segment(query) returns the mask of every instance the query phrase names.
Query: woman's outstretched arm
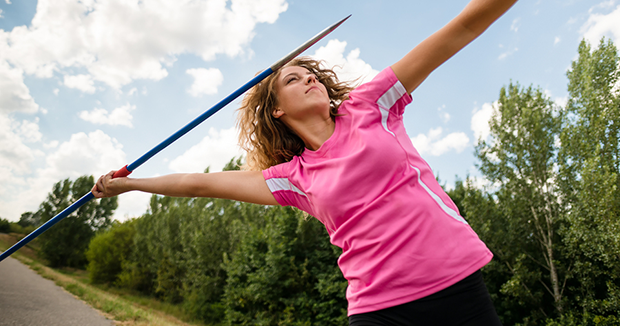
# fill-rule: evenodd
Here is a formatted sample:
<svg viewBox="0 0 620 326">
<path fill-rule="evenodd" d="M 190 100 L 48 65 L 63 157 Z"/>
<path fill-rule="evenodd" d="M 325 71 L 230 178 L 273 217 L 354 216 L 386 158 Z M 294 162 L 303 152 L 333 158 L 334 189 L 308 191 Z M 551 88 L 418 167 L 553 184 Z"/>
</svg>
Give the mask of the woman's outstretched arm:
<svg viewBox="0 0 620 326">
<path fill-rule="evenodd" d="M 279 205 L 269 189 L 261 171 L 229 171 L 213 173 L 173 174 L 150 178 L 111 178 L 115 170 L 109 173 L 99 178 L 92 190 L 93 195 L 97 198 L 110 197 L 126 192 L 136 190 L 151 193 L 177 197 L 205 197 L 229 199 L 265 205 Z"/>
<path fill-rule="evenodd" d="M 516 2 L 516 0 L 472 0 L 463 10 L 460 14 L 439 30 L 419 44 L 399 61 L 392 66 L 393 71 L 409 93 L 414 90 L 427 78 L 429 74 L 481 34 Z"/>
</svg>

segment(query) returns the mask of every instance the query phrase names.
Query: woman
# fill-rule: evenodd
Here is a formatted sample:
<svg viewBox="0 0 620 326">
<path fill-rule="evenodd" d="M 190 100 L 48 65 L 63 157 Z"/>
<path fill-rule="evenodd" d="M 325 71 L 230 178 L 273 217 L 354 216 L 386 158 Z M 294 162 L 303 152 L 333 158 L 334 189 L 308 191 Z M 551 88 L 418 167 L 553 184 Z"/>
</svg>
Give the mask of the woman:
<svg viewBox="0 0 620 326">
<path fill-rule="evenodd" d="M 266 205 L 291 205 L 310 213 L 325 225 L 332 243 L 344 250 L 338 263 L 349 284 L 347 290 L 349 325 L 501 325 L 478 270 L 491 260 L 492 254 L 458 213 L 457 208 L 437 183 L 430 168 L 413 147 L 402 122 L 404 107 L 412 101 L 410 95 L 431 72 L 478 36 L 517 0 L 472 0 L 457 17 L 417 46 L 398 62 L 384 70 L 371 81 L 353 90 L 345 84 L 339 83 L 333 71 L 320 67 L 318 62 L 306 58 L 296 59 L 252 89 L 244 99 L 239 116 L 241 146 L 248 151 L 246 170 L 204 174 L 177 174 L 145 179 L 120 178 L 112 179 L 113 172 L 101 177 L 93 189 L 95 197 L 114 196 L 127 191 L 137 190 L 171 196 L 224 198 Z"/>
</svg>

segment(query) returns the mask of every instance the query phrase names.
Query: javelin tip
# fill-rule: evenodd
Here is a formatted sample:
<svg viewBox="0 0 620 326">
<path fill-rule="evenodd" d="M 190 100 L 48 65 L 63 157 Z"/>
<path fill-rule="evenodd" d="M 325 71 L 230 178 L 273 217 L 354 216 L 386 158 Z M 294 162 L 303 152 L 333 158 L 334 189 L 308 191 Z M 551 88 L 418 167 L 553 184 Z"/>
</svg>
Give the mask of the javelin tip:
<svg viewBox="0 0 620 326">
<path fill-rule="evenodd" d="M 275 63 L 269 67 L 274 72 L 283 66 L 297 56 L 316 43 L 334 30 L 338 27 L 345 21 L 353 15 L 349 14 L 348 16 L 326 28 L 322 31 L 309 40 Z"/>
</svg>

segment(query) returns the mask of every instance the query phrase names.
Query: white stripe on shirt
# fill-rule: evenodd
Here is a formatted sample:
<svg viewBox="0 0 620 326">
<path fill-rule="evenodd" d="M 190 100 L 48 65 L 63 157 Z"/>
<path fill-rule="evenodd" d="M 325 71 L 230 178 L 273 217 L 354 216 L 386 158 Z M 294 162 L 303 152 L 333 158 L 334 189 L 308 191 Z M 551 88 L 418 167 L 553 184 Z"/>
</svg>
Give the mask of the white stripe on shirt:
<svg viewBox="0 0 620 326">
<path fill-rule="evenodd" d="M 441 198 L 430 189 L 421 179 L 421 173 L 419 169 L 413 166 L 410 166 L 416 170 L 418 177 L 418 181 L 426 191 L 437 203 L 443 211 L 453 218 L 465 224 L 468 224 L 466 220 L 465 220 L 454 210 L 446 205 Z"/>
<path fill-rule="evenodd" d="M 290 182 L 287 178 L 271 178 L 266 180 L 266 182 L 271 192 L 273 193 L 277 191 L 293 191 L 307 198 L 307 195 L 302 191 L 291 183 Z"/>
<path fill-rule="evenodd" d="M 405 87 L 398 81 L 393 85 L 376 101 L 380 108 L 381 117 L 381 121 L 382 125 L 386 131 L 395 136 L 395 134 L 388 129 L 387 122 L 389 115 L 389 111 L 392 106 L 406 93 Z"/>
</svg>

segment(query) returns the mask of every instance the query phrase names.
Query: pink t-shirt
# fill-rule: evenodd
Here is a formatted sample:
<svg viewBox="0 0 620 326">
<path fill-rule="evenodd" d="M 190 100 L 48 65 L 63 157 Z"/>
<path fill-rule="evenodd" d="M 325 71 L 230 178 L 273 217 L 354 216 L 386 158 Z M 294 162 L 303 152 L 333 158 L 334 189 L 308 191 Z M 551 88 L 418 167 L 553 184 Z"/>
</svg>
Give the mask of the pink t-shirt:
<svg viewBox="0 0 620 326">
<path fill-rule="evenodd" d="M 402 117 L 405 106 L 413 100 L 391 69 L 386 68 L 370 82 L 360 86 L 350 93 L 350 99 L 340 105 L 333 135 L 316 151 L 306 150 L 301 156 L 263 171 L 267 184 L 278 202 L 284 206 L 294 206 L 314 216 L 325 225 L 332 243 L 343 250 L 338 263 L 348 283 L 347 294 L 349 315 L 379 310 L 412 301 L 433 294 L 458 282 L 491 261 L 492 254 L 458 212 L 457 207 L 442 189 L 429 166 L 418 154 L 405 130 Z"/>
</svg>

